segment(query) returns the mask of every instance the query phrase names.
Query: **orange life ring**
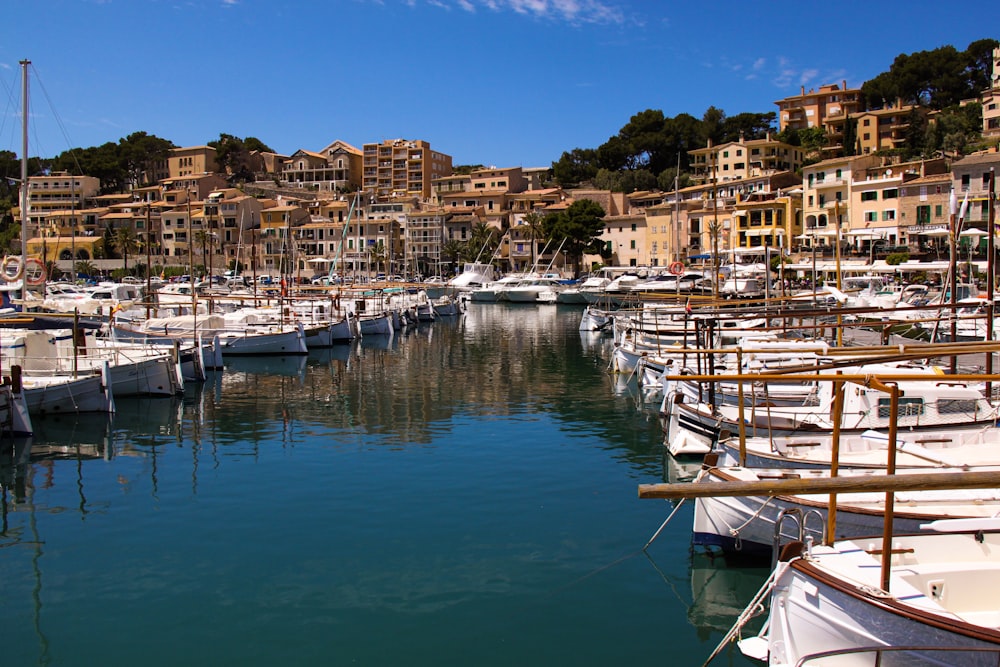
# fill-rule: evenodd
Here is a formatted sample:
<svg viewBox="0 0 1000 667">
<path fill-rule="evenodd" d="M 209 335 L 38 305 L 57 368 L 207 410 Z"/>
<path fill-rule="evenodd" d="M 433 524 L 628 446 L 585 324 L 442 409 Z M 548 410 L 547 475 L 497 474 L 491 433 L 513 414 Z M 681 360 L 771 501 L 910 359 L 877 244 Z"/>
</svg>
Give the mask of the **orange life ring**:
<svg viewBox="0 0 1000 667">
<path fill-rule="evenodd" d="M 24 268 L 24 260 L 19 256 L 5 256 L 0 264 L 0 276 L 7 282 L 15 282 L 19 280 L 23 274 Z"/>
<path fill-rule="evenodd" d="M 684 264 L 679 261 L 675 261 L 669 265 L 669 272 L 673 275 L 678 276 L 684 273 Z"/>
<path fill-rule="evenodd" d="M 44 285 L 47 275 L 46 267 L 42 261 L 34 257 L 30 257 L 23 261 L 25 281 L 28 285 L 35 286 Z"/>
</svg>

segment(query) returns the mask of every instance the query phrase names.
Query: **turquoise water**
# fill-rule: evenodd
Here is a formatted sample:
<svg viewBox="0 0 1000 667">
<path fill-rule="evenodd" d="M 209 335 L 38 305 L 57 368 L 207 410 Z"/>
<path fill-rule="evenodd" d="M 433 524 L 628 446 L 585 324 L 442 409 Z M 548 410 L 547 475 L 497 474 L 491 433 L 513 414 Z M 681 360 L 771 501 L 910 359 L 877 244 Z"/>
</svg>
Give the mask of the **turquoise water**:
<svg viewBox="0 0 1000 667">
<path fill-rule="evenodd" d="M 636 388 L 607 374 L 608 339 L 578 332 L 578 309 L 472 304 L 462 320 L 442 321 L 389 341 L 366 341 L 297 359 L 242 359 L 179 399 L 121 400 L 113 417 L 42 422 L 30 462 L 3 467 L 3 531 L 0 535 L 0 655 L 4 665 L 499 665 L 532 664 L 613 665 L 640 662 L 701 665 L 765 575 L 761 570 L 733 569 L 689 553 L 691 512 L 685 505 L 648 553 L 640 551 L 672 506 L 637 498 L 637 484 L 662 481 L 668 476 L 654 404 L 645 404 Z M 711 664 L 751 664 L 729 650 Z"/>
</svg>

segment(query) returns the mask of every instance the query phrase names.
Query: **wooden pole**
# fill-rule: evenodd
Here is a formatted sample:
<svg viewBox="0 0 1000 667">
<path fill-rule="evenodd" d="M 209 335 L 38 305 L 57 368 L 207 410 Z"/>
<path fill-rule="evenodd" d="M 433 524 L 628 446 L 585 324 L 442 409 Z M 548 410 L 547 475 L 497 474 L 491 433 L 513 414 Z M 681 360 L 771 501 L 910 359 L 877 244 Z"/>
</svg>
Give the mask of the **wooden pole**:
<svg viewBox="0 0 1000 667">
<path fill-rule="evenodd" d="M 767 373 L 755 373 L 746 375 L 730 374 L 722 374 L 714 376 L 698 375 L 664 375 L 663 380 L 698 382 L 733 382 L 742 379 L 749 381 L 760 380 L 779 380 L 783 382 L 805 382 L 841 380 L 858 384 L 866 384 L 876 377 L 884 382 L 897 382 L 926 381 L 956 384 L 970 382 L 1000 381 L 1000 375 L 996 374 L 989 375 L 972 373 L 968 374 L 946 374 L 928 373 L 924 374 L 884 373 L 871 374 L 853 373 L 843 375 L 807 373 L 782 375 Z"/>
<path fill-rule="evenodd" d="M 809 494 L 889 492 L 953 489 L 979 489 L 1000 487 L 1000 471 L 965 471 L 892 475 L 873 475 L 812 479 L 795 478 L 729 482 L 639 484 L 638 495 L 640 499 L 662 499 L 675 500 L 685 498 L 756 496 L 770 497 Z"/>
<path fill-rule="evenodd" d="M 894 512 L 894 492 L 887 490 L 885 496 L 885 504 L 883 530 L 883 538 L 881 572 L 881 588 L 886 591 L 890 590 L 891 561 Z M 890 395 L 890 413 L 892 417 L 889 424 L 887 449 L 888 457 L 886 470 L 887 476 L 895 476 L 896 468 L 897 438 L 897 427 L 900 390 L 896 384 L 888 387 Z"/>
<path fill-rule="evenodd" d="M 832 420 L 833 425 L 830 473 L 830 478 L 837 478 L 839 467 L 840 435 L 844 401 L 845 383 L 834 380 L 834 396 Z M 836 531 L 836 519 L 837 497 L 836 493 L 830 493 L 826 536 L 827 544 L 832 545 Z"/>
</svg>

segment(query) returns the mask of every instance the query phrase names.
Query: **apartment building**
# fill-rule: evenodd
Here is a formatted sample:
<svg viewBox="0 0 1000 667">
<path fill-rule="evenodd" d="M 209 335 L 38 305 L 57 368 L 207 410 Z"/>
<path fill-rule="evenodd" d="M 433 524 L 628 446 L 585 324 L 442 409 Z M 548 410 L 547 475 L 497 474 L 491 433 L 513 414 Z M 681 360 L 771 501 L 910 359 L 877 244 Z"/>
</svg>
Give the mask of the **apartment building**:
<svg viewBox="0 0 1000 667">
<path fill-rule="evenodd" d="M 89 176 L 77 176 L 64 172 L 56 172 L 48 175 L 34 176 L 28 178 L 28 209 L 26 216 L 25 232 L 27 237 L 40 237 L 47 231 L 51 214 L 62 211 L 81 211 L 89 206 L 100 191 L 100 183 L 98 178 Z M 19 222 L 23 222 L 20 209 L 16 208 L 12 211 Z M 69 213 L 65 216 L 77 217 L 74 213 Z"/>
<path fill-rule="evenodd" d="M 431 149 L 430 143 L 420 140 L 397 139 L 380 142 L 363 144 L 363 189 L 380 199 L 384 197 L 406 195 L 417 195 L 426 200 L 432 193 L 432 184 L 434 179 L 450 175 L 452 171 L 452 157 Z"/>
<path fill-rule="evenodd" d="M 174 179 L 199 175 L 218 172 L 217 151 L 213 147 L 205 145 L 170 149 L 167 160 L 167 178 Z"/>
<path fill-rule="evenodd" d="M 861 112 L 849 115 L 851 119 L 857 122 L 857 143 L 855 147 L 858 154 L 869 154 L 882 150 L 889 150 L 901 147 L 906 144 L 906 133 L 910 125 L 910 114 L 919 108 L 912 105 L 897 105 L 885 108 Z"/>
<path fill-rule="evenodd" d="M 362 151 L 340 140 L 336 140 L 318 152 L 301 149 L 292 154 L 281 166 L 281 181 L 285 186 L 309 188 L 326 192 L 354 192 L 362 186 Z"/>
<path fill-rule="evenodd" d="M 828 128 L 830 124 L 836 122 L 861 109 L 861 88 L 848 89 L 845 80 L 841 85 L 831 84 L 820 86 L 818 90 L 810 89 L 807 93 L 803 85 L 800 95 L 785 98 L 774 103 L 778 106 L 779 131 L 784 131 L 787 127 L 798 130 L 814 127 Z"/>
<path fill-rule="evenodd" d="M 967 156 L 953 163 L 951 171 L 953 187 L 960 203 L 967 201 L 964 222 L 965 229 L 974 229 L 986 230 L 989 210 L 989 192 L 991 175 L 1000 172 L 1000 149 L 996 147 L 988 151 Z"/>
<path fill-rule="evenodd" d="M 739 180 L 766 175 L 783 171 L 794 171 L 801 166 L 804 156 L 802 149 L 773 139 L 769 134 L 764 139 L 730 142 L 716 146 L 710 145 L 704 148 L 688 151 L 691 160 L 692 180 L 697 183 L 706 183 L 714 179 L 720 182 Z"/>
<path fill-rule="evenodd" d="M 899 245 L 907 245 L 910 256 L 921 256 L 939 259 L 948 255 L 947 241 L 950 224 L 950 211 L 949 202 L 952 185 L 951 173 L 942 172 L 913 179 L 905 182 L 900 188 L 899 204 L 900 232 Z"/>
<path fill-rule="evenodd" d="M 783 191 L 751 193 L 745 197 L 738 197 L 733 215 L 735 220 L 734 241 L 735 247 L 744 249 L 757 248 L 774 248 L 789 250 L 796 244 L 795 237 L 802 235 L 802 198 L 800 194 Z"/>
<path fill-rule="evenodd" d="M 258 273 L 277 275 L 291 272 L 293 265 L 293 254 L 296 248 L 293 239 L 293 231 L 311 221 L 309 213 L 299 204 L 282 202 L 275 206 L 263 208 L 260 212 L 260 222 L 259 235 L 256 243 L 252 244 L 251 256 L 256 258 L 255 264 Z"/>
<path fill-rule="evenodd" d="M 982 95 L 983 135 L 989 137 L 1000 137 L 1000 47 L 993 49 L 992 60 L 991 86 Z"/>
<path fill-rule="evenodd" d="M 647 219 L 644 212 L 604 216 L 604 230 L 600 238 L 604 248 L 603 255 L 612 266 L 648 266 L 652 262 L 649 253 Z"/>
<path fill-rule="evenodd" d="M 854 173 L 863 173 L 865 169 L 881 164 L 876 156 L 852 156 L 828 159 L 802 168 L 802 188 L 803 192 L 802 211 L 804 225 L 803 234 L 816 236 L 817 245 L 833 246 L 837 230 L 836 226 L 839 222 L 841 231 L 845 231 L 850 223 L 849 211 Z"/>
</svg>

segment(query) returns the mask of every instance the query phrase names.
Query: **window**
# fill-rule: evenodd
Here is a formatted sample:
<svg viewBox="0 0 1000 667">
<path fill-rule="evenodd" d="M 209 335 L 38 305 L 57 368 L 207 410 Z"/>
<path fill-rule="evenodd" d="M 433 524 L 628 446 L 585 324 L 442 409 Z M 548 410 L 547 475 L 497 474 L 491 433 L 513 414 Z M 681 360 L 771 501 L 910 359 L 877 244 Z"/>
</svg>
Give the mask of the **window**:
<svg viewBox="0 0 1000 667">
<path fill-rule="evenodd" d="M 942 217 L 943 211 L 943 205 L 939 204 L 935 206 L 935 217 L 939 218 Z"/>
<path fill-rule="evenodd" d="M 882 216 L 882 221 L 892 221 L 896 219 L 896 211 L 891 209 L 883 211 Z"/>
<path fill-rule="evenodd" d="M 871 135 L 870 137 L 870 133 L 866 133 L 868 132 L 864 133 L 863 134 L 863 140 L 866 141 L 870 141 Z"/>
<path fill-rule="evenodd" d="M 877 191 L 866 191 L 861 193 L 861 201 L 874 201 L 878 199 L 878 195 Z"/>
<path fill-rule="evenodd" d="M 837 179 L 841 179 L 842 177 L 842 169 L 837 169 L 836 172 L 836 177 Z"/>
<path fill-rule="evenodd" d="M 636 239 L 635 241 L 634 239 L 630 241 L 630 248 L 634 250 L 635 248 L 636 250 Z"/>
<path fill-rule="evenodd" d="M 723 154 L 723 158 L 727 158 L 729 157 L 729 153 L 728 151 L 724 151 Z"/>
<path fill-rule="evenodd" d="M 925 411 L 923 398 L 913 397 L 909 398 L 901 396 L 898 400 L 898 416 L 901 417 L 923 415 Z M 878 398 L 878 417 L 885 419 L 890 418 L 891 399 L 887 398 Z"/>
<path fill-rule="evenodd" d="M 937 409 L 939 414 L 966 414 L 971 417 L 977 414 L 977 403 L 975 400 L 963 399 L 939 399 L 937 402 Z"/>
<path fill-rule="evenodd" d="M 961 176 L 961 191 L 968 191 L 970 184 L 970 175 L 966 174 Z"/>
<path fill-rule="evenodd" d="M 737 150 L 736 153 L 737 158 L 742 156 L 742 150 Z"/>
<path fill-rule="evenodd" d="M 870 125 L 870 118 L 864 118 L 862 123 L 864 127 L 869 127 Z M 866 137 L 867 139 L 867 134 Z"/>
<path fill-rule="evenodd" d="M 631 226 L 631 231 L 633 232 L 637 231 L 637 227 L 636 223 L 632 223 Z"/>
<path fill-rule="evenodd" d="M 892 188 L 894 189 L 887 189 L 883 191 L 883 199 L 887 200 L 888 199 L 894 199 L 899 197 L 898 189 Z"/>
<path fill-rule="evenodd" d="M 873 211 L 865 211 L 864 218 L 865 222 L 872 222 L 877 221 L 877 212 Z"/>
<path fill-rule="evenodd" d="M 917 224 L 925 224 L 930 222 L 931 216 L 931 207 L 928 205 L 924 205 L 920 206 L 917 206 L 916 212 L 917 216 Z"/>
</svg>

